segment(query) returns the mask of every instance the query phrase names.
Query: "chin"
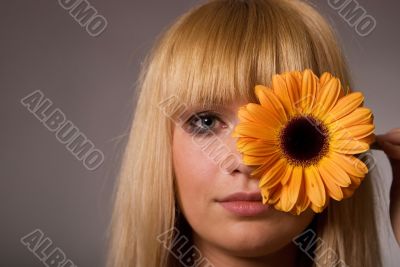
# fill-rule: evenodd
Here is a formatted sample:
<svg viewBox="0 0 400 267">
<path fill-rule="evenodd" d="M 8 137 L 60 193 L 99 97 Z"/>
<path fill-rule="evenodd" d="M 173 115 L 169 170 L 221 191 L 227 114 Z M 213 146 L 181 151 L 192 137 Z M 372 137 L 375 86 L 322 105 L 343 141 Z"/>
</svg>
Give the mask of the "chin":
<svg viewBox="0 0 400 267">
<path fill-rule="evenodd" d="M 291 240 L 289 236 L 282 234 L 279 230 L 279 228 L 275 229 L 268 229 L 267 231 L 264 229 L 259 229 L 255 226 L 251 227 L 250 224 L 247 229 L 236 230 L 231 233 L 226 233 L 226 238 L 220 241 L 220 246 L 224 248 L 225 250 L 230 251 L 233 255 L 241 257 L 258 257 L 265 256 L 269 254 L 277 251 L 286 246 Z"/>
<path fill-rule="evenodd" d="M 258 257 L 263 257 L 275 252 L 281 248 L 285 246 L 285 244 L 280 244 L 279 248 L 277 243 L 270 242 L 266 242 L 266 243 L 259 244 L 261 243 L 243 244 L 224 244 L 224 249 L 228 251 L 231 255 L 233 255 L 237 257 L 249 258 Z"/>
</svg>

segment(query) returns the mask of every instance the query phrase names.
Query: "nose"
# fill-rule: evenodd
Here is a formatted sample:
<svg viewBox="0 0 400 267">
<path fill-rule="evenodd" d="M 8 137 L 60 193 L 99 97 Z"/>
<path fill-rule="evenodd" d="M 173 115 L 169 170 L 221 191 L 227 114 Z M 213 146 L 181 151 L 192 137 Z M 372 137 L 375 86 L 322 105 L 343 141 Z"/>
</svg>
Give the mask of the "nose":
<svg viewBox="0 0 400 267">
<path fill-rule="evenodd" d="M 233 172 L 237 172 L 242 173 L 249 177 L 250 178 L 252 170 L 253 170 L 253 168 L 246 165 L 241 161 L 238 165 L 233 171 Z"/>
<path fill-rule="evenodd" d="M 242 155 L 241 154 L 238 150 L 236 144 L 237 140 L 238 139 L 233 137 L 229 134 L 226 139 L 226 144 L 230 152 L 228 158 L 229 156 L 231 164 L 226 164 L 224 171 L 232 175 L 236 173 L 241 173 L 250 178 L 251 174 L 251 173 L 254 168 L 243 163 Z"/>
</svg>

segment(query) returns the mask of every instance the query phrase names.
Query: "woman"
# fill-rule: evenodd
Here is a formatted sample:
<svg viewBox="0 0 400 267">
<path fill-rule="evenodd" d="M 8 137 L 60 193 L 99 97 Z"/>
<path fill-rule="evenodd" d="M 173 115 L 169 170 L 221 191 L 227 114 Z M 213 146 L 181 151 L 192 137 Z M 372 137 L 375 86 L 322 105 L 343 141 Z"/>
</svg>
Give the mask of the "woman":
<svg viewBox="0 0 400 267">
<path fill-rule="evenodd" d="M 117 187 L 111 233 L 109 266 L 230 266 L 360 266 L 369 267 L 381 266 L 373 198 L 374 189 L 370 172 L 351 198 L 338 202 L 332 201 L 322 213 L 315 213 L 310 209 L 297 216 L 271 208 L 257 214 L 243 210 L 233 214 L 223 207 L 223 201 L 232 198 L 246 198 L 259 201 L 258 181 L 250 177 L 251 168 L 241 163 L 233 168 L 216 162 L 205 144 L 212 137 L 234 155 L 240 156 L 235 146 L 235 139 L 229 134 L 237 121 L 238 107 L 249 102 L 258 102 L 253 90 L 256 84 L 270 84 L 272 75 L 286 71 L 310 69 L 319 75 L 326 71 L 340 78 L 342 84 L 350 87 L 350 80 L 343 57 L 332 31 L 324 19 L 310 6 L 300 1 L 278 0 L 218 0 L 209 2 L 191 10 L 178 19 L 160 38 L 147 59 L 140 75 L 139 96 Z M 395 176 L 398 177 L 399 157 L 399 132 L 395 130 L 376 139 L 390 156 Z M 399 198 L 395 192 L 400 187 L 394 183 L 392 189 L 392 225 L 399 225 Z M 399 239 L 399 228 L 394 227 Z"/>
</svg>

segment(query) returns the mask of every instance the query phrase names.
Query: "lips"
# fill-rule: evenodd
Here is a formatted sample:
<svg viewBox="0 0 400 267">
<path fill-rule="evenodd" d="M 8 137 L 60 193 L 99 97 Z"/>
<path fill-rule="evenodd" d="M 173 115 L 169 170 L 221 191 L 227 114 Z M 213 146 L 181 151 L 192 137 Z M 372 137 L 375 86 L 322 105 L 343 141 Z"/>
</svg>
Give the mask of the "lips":
<svg viewBox="0 0 400 267">
<path fill-rule="evenodd" d="M 246 217 L 251 216 L 255 216 L 260 215 L 265 213 L 269 210 L 269 206 L 262 203 L 262 197 L 260 192 L 249 192 L 251 193 L 243 192 L 238 192 L 225 197 L 218 201 L 221 206 L 231 214 L 238 216 L 244 216 Z"/>
<path fill-rule="evenodd" d="M 220 200 L 219 202 L 241 201 L 262 201 L 262 197 L 260 192 L 248 192 L 250 193 L 244 192 L 238 192 L 233 194 L 232 194 Z"/>
</svg>

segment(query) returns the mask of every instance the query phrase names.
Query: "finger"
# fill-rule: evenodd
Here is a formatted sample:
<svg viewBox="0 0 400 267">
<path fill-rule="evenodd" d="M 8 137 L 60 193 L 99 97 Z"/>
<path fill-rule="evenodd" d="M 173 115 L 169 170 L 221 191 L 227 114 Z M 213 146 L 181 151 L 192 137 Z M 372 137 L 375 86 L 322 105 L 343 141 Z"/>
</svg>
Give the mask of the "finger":
<svg viewBox="0 0 400 267">
<path fill-rule="evenodd" d="M 396 131 L 391 131 L 384 135 L 385 142 L 386 141 L 387 141 L 395 145 L 400 145 L 400 130 Z"/>
<path fill-rule="evenodd" d="M 376 135 L 376 141 L 381 147 L 383 143 L 383 142 L 387 141 L 395 145 L 400 145 L 400 131 L 396 131 L 398 130 L 394 131 L 389 131 L 388 133 L 380 135 Z"/>
<path fill-rule="evenodd" d="M 400 132 L 400 128 L 395 128 L 391 129 L 388 133 L 396 132 Z"/>
<path fill-rule="evenodd" d="M 384 151 L 387 155 L 389 157 L 398 160 L 400 160 L 400 147 L 399 145 L 395 145 L 388 142 L 383 142 L 382 147 Z"/>
</svg>

